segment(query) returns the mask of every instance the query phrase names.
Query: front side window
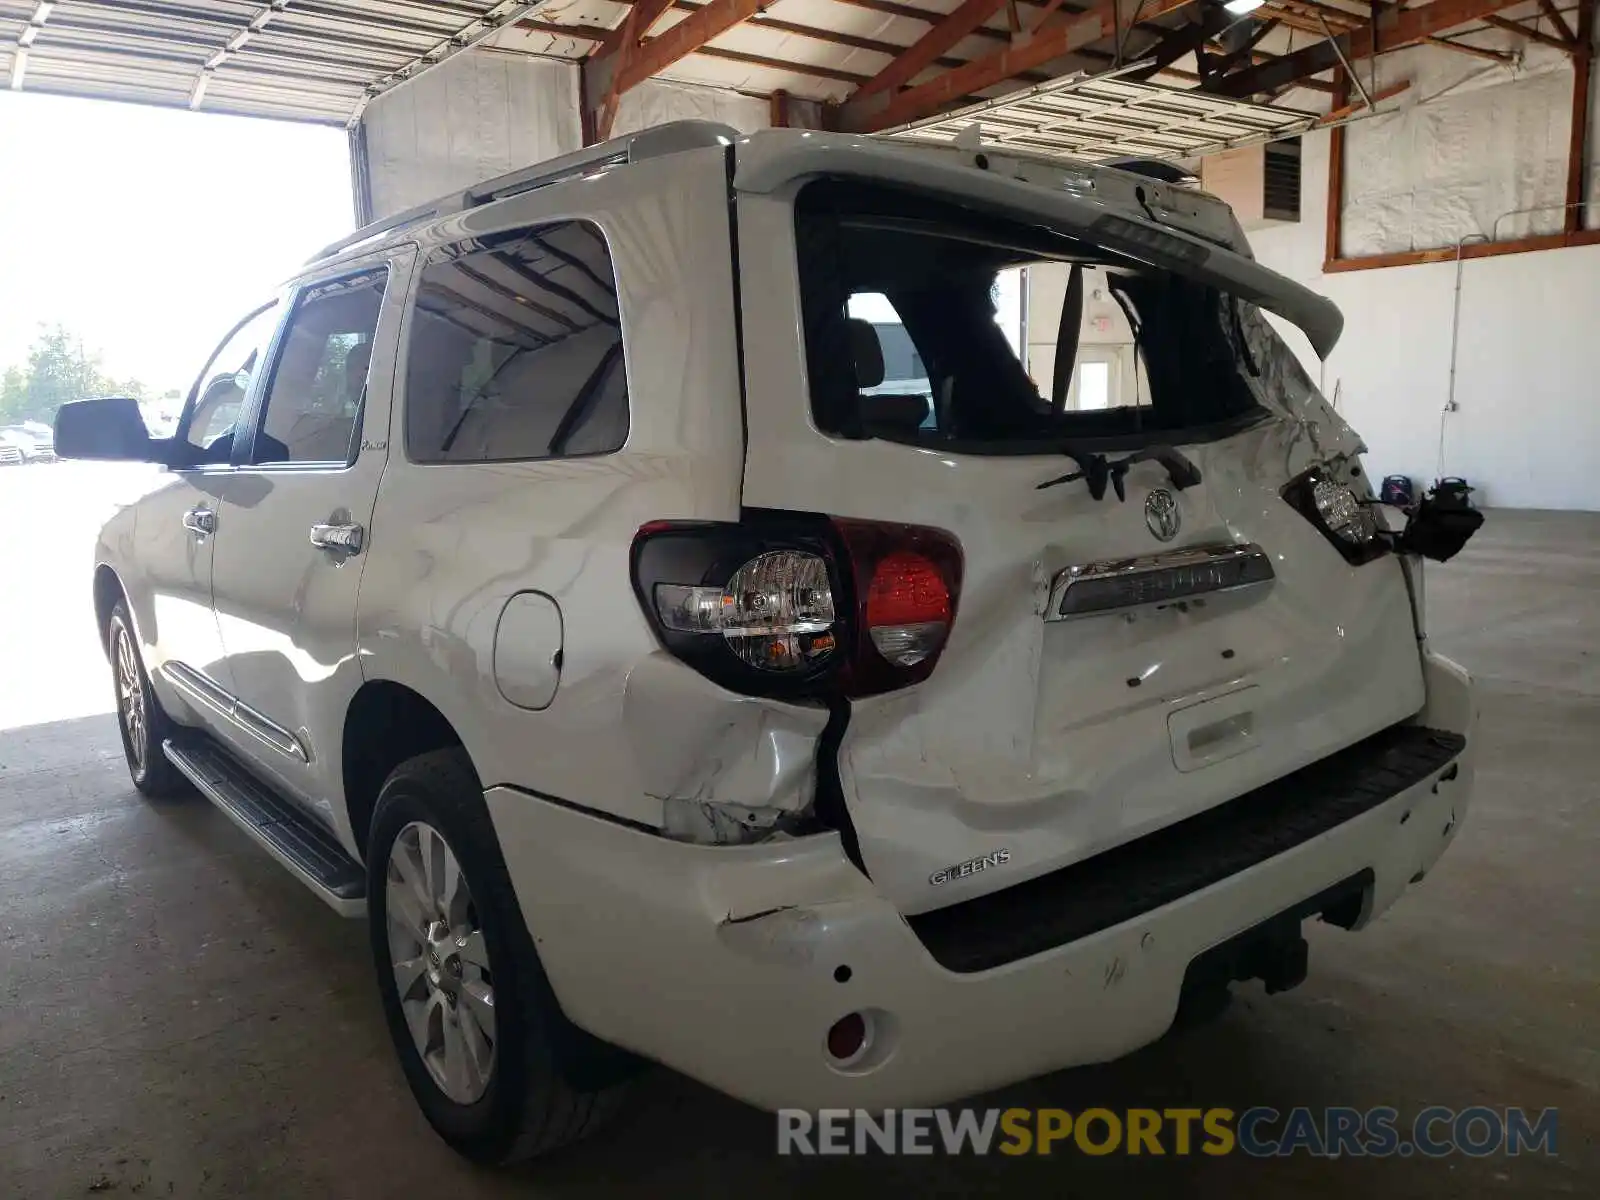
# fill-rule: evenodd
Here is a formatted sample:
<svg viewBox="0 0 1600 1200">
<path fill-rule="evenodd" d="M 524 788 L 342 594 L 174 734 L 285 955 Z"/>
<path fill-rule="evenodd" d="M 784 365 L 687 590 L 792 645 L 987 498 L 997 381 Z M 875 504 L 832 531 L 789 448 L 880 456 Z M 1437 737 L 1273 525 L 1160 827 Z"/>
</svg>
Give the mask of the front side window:
<svg viewBox="0 0 1600 1200">
<path fill-rule="evenodd" d="M 799 197 L 796 230 L 811 398 L 816 425 L 828 434 L 930 443 L 974 453 L 1053 449 L 1072 439 L 1189 441 L 1211 429 L 1226 431 L 1264 416 L 1263 352 L 1251 349 L 1260 321 L 1252 307 L 1200 279 L 1141 262 L 1037 224 L 1017 222 L 913 193 L 827 180 L 810 185 Z"/>
<path fill-rule="evenodd" d="M 279 311 L 278 303 L 274 301 L 249 315 L 227 336 L 206 365 L 195 385 L 192 405 L 184 419 L 180 437 L 190 448 L 189 461 L 196 464 L 228 462 L 231 454 L 234 426 Z"/>
<path fill-rule="evenodd" d="M 589 221 L 571 221 L 483 238 L 441 250 L 424 268 L 412 317 L 406 378 L 405 421 L 408 454 L 421 463 L 527 460 L 597 455 L 621 449 L 629 432 L 628 393 L 614 269 L 602 232 Z"/>
<path fill-rule="evenodd" d="M 341 464 L 354 460 L 372 350 L 388 272 L 381 269 L 314 285 L 300 293 L 282 339 L 263 401 L 263 418 L 255 439 L 252 461 L 257 464 L 304 463 Z"/>
</svg>

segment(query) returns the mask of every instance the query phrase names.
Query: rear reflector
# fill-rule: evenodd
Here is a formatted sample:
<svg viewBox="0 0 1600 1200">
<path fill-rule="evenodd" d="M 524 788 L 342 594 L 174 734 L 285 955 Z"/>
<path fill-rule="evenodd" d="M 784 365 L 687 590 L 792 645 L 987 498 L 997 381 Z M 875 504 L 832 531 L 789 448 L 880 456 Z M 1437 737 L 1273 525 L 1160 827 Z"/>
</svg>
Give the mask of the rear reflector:
<svg viewBox="0 0 1600 1200">
<path fill-rule="evenodd" d="M 1197 547 L 1146 557 L 1069 567 L 1054 578 L 1045 620 L 1061 620 L 1144 606 L 1172 603 L 1195 597 L 1271 585 L 1275 577 L 1269 556 L 1256 544 L 1231 544 L 1222 546 Z"/>
<path fill-rule="evenodd" d="M 866 1018 L 860 1012 L 853 1012 L 838 1020 L 829 1030 L 826 1041 L 829 1056 L 840 1064 L 850 1064 L 859 1057 L 866 1048 L 869 1029 Z"/>
</svg>

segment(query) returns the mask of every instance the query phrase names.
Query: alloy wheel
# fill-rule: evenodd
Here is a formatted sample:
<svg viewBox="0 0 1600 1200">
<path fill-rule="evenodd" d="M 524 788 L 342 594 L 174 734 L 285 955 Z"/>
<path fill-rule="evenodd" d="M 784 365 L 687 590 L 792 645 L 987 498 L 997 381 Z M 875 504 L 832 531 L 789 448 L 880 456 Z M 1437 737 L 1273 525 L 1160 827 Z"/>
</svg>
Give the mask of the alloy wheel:
<svg viewBox="0 0 1600 1200">
<path fill-rule="evenodd" d="M 469 884 L 451 847 L 440 832 L 424 822 L 412 822 L 403 827 L 391 846 L 385 879 L 385 898 L 390 956 L 397 995 L 417 1053 L 436 1084 L 451 1101 L 465 1105 L 478 1101 L 488 1088 L 495 1062 L 496 1030 L 493 976 L 484 935 Z"/>
<path fill-rule="evenodd" d="M 115 640 L 115 668 L 119 715 L 123 725 L 129 754 L 136 771 L 143 771 L 145 764 L 147 723 L 142 683 L 137 659 L 127 629 L 118 627 Z"/>
</svg>

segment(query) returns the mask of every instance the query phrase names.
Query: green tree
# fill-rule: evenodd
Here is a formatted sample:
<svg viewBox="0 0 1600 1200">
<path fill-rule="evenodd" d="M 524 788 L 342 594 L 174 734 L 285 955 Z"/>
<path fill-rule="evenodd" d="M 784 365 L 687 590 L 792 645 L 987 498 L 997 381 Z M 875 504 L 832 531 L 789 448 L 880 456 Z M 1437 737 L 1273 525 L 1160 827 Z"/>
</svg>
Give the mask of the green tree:
<svg viewBox="0 0 1600 1200">
<path fill-rule="evenodd" d="M 102 371 L 99 355 L 88 351 L 80 338 L 60 324 L 42 327 L 29 351 L 25 365 L 9 367 L 0 381 L 0 422 L 18 422 L 24 420 L 50 421 L 62 403 L 100 395 L 123 395 L 144 398 L 148 389 L 138 380 L 114 380 Z"/>
<path fill-rule="evenodd" d="M 15 421 L 23 419 L 20 415 L 26 404 L 27 378 L 20 368 L 13 366 L 6 369 L 4 376 L 0 378 L 0 421 Z"/>
</svg>

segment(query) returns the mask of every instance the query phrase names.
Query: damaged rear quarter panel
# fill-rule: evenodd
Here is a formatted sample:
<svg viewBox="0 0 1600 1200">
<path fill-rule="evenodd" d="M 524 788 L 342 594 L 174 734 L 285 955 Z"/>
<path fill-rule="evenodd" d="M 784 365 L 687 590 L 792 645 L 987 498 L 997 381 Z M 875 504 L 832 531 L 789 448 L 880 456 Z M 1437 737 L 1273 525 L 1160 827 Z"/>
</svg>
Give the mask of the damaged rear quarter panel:
<svg viewBox="0 0 1600 1200">
<path fill-rule="evenodd" d="M 647 794 L 661 805 L 660 829 L 674 839 L 711 844 L 736 844 L 760 840 L 781 831 L 811 809 L 815 794 L 817 747 L 828 718 L 826 708 L 744 696 L 723 689 L 661 651 L 639 661 L 629 673 L 624 696 L 624 722 L 629 746 L 640 777 L 653 782 Z"/>
</svg>

